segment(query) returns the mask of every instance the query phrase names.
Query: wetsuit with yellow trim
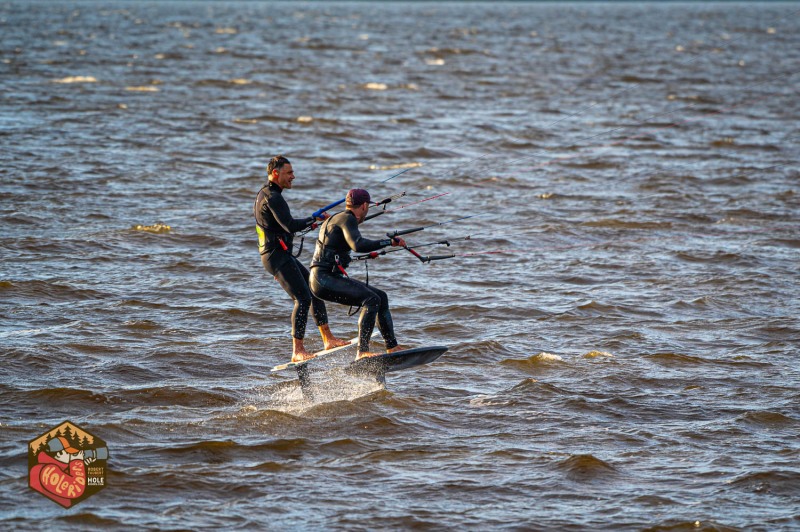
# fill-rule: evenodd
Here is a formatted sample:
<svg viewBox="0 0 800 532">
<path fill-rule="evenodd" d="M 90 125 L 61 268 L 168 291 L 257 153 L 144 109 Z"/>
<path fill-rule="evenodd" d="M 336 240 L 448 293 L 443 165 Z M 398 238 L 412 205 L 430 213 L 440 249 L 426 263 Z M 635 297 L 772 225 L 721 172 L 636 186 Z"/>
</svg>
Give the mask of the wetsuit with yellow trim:
<svg viewBox="0 0 800 532">
<path fill-rule="evenodd" d="M 359 321 L 359 352 L 369 351 L 369 342 L 377 319 L 379 329 L 389 350 L 397 345 L 387 295 L 383 291 L 347 276 L 346 269 L 351 260 L 350 251 L 365 253 L 378 250 L 390 245 L 392 241 L 388 239 L 380 240 L 369 240 L 361 236 L 356 217 L 349 209 L 329 217 L 321 226 L 314 256 L 312 260 L 309 285 L 313 294 L 320 299 L 352 306 L 362 306 Z"/>
<path fill-rule="evenodd" d="M 328 323 L 327 311 L 324 302 L 313 295 L 309 288 L 309 271 L 292 254 L 293 234 L 310 226 L 314 222 L 312 217 L 297 219 L 293 218 L 288 205 L 282 195 L 282 188 L 271 181 L 258 192 L 254 207 L 254 212 L 259 242 L 259 250 L 263 266 L 275 278 L 294 301 L 294 308 L 292 314 L 292 337 L 299 339 L 304 339 L 309 310 L 311 308 L 316 325 L 321 326 Z"/>
</svg>

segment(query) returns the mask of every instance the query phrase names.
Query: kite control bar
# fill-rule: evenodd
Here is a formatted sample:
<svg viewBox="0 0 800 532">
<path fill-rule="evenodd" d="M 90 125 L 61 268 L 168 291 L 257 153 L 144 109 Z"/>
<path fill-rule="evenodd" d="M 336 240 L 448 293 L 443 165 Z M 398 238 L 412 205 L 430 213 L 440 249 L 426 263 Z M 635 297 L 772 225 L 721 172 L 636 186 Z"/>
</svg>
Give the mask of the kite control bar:
<svg viewBox="0 0 800 532">
<path fill-rule="evenodd" d="M 421 255 L 416 251 L 412 248 L 405 246 L 404 248 L 417 258 L 423 263 L 428 263 L 432 261 L 446 259 L 455 257 L 455 254 L 440 255 L 426 256 Z"/>
<path fill-rule="evenodd" d="M 422 256 L 413 249 L 406 246 L 407 247 L 401 248 L 410 252 L 423 263 L 428 263 L 437 260 L 452 258 L 456 256 L 455 254 Z M 354 257 L 354 260 L 365 260 L 378 258 L 379 256 L 384 255 L 391 251 L 374 251 L 367 254 L 361 255 Z"/>
<path fill-rule="evenodd" d="M 416 232 L 421 231 L 427 228 L 426 226 L 416 228 L 404 230 L 396 230 L 392 233 L 386 233 L 386 236 L 391 239 L 404 235 L 409 234 Z"/>
<path fill-rule="evenodd" d="M 441 245 L 450 246 L 451 242 L 471 240 L 471 235 L 466 235 L 468 236 L 442 240 L 434 242 L 431 242 L 414 246 L 414 249 L 408 247 L 370 252 L 366 254 L 355 256 L 353 260 L 365 260 L 378 258 L 379 256 L 398 251 L 402 249 L 407 250 L 416 256 L 423 263 L 455 257 L 455 254 L 423 256 L 418 253 L 415 249 L 436 245 Z"/>
</svg>

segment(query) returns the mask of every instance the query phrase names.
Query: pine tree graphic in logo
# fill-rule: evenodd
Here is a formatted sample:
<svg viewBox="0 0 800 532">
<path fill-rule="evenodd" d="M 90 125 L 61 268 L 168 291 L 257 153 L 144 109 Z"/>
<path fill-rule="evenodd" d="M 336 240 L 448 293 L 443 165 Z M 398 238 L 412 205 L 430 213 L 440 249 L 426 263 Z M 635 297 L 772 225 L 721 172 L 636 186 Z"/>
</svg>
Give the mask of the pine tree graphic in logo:
<svg viewBox="0 0 800 532">
<path fill-rule="evenodd" d="M 106 484 L 108 450 L 104 441 L 67 420 L 60 425 L 41 435 L 30 442 L 28 448 L 29 486 L 33 489 L 66 508 L 70 508 L 101 490 Z"/>
</svg>

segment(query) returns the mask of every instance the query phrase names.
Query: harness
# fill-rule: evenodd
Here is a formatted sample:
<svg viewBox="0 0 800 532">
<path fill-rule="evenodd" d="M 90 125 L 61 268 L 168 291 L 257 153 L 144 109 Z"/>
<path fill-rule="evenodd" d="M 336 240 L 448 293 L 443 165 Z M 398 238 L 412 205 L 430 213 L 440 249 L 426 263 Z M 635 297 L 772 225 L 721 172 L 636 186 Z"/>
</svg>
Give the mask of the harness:
<svg viewBox="0 0 800 532">
<path fill-rule="evenodd" d="M 350 265 L 351 259 L 349 253 L 341 257 L 338 251 L 331 249 L 325 247 L 330 231 L 329 224 L 335 217 L 343 214 L 348 215 L 348 211 L 343 211 L 332 216 L 324 223 L 317 240 L 315 252 L 312 260 L 311 267 L 320 267 L 325 268 L 329 266 L 332 274 L 338 270 L 344 277 L 349 278 L 345 268 Z"/>
<path fill-rule="evenodd" d="M 330 232 L 329 225 L 333 218 L 342 214 L 349 215 L 347 210 L 332 216 L 323 224 L 317 239 L 315 253 L 311 264 L 311 268 L 322 268 L 333 273 L 339 272 L 344 277 L 350 279 L 345 268 L 349 265 L 352 259 L 349 253 L 342 257 L 336 250 L 326 248 L 325 244 L 328 238 Z M 352 316 L 361 310 L 361 305 L 356 306 L 351 306 L 348 312 L 348 316 Z M 366 282 L 368 286 L 368 275 Z"/>
</svg>

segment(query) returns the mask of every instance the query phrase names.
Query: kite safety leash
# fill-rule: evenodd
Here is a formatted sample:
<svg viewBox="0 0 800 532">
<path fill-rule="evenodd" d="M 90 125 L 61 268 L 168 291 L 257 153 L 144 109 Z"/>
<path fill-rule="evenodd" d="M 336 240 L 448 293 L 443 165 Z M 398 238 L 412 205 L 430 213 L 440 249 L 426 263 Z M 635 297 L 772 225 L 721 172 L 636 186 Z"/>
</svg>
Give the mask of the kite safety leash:
<svg viewBox="0 0 800 532">
<path fill-rule="evenodd" d="M 319 218 L 322 214 L 335 207 L 345 202 L 347 198 L 342 198 L 312 213 L 312 218 Z M 412 169 L 413 168 L 408 168 L 397 173 L 380 182 L 385 183 Z M 388 198 L 377 203 L 380 204 L 388 203 L 394 199 L 396 199 L 405 195 L 405 191 L 402 194 Z"/>
<path fill-rule="evenodd" d="M 388 212 L 386 208 L 388 204 L 395 200 L 405 196 L 407 192 L 403 191 L 402 193 L 395 194 L 378 202 L 371 204 L 376 207 L 383 206 L 383 208 L 378 212 L 369 215 L 363 220 L 365 221 L 369 220 Z"/>
</svg>

